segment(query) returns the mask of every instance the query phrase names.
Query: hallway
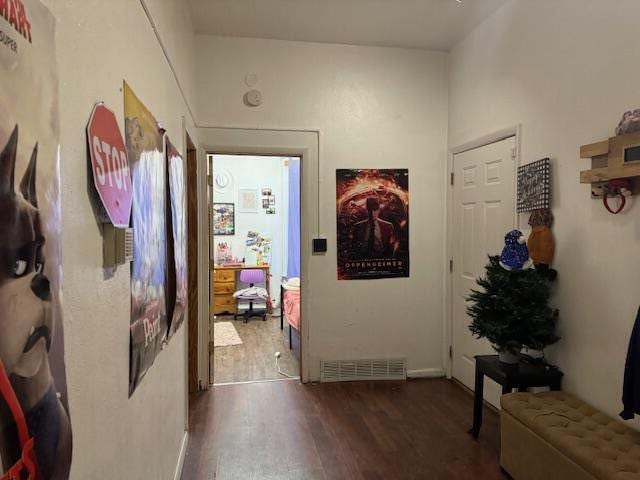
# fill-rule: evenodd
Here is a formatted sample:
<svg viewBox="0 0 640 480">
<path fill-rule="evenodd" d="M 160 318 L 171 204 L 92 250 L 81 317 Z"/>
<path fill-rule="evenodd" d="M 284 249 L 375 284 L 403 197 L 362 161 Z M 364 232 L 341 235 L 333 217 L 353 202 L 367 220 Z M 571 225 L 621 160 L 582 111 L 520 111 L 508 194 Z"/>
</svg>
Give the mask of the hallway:
<svg viewBox="0 0 640 480">
<path fill-rule="evenodd" d="M 462 388 L 447 380 L 411 380 L 405 383 L 367 382 L 302 385 L 296 381 L 285 381 L 219 386 L 191 398 L 190 435 L 182 480 L 225 480 L 372 479 L 397 480 L 416 479 L 445 480 L 481 479 L 488 480 L 505 478 L 499 470 L 499 422 L 496 413 L 486 409 L 485 423 L 479 441 L 474 441 L 467 433 L 471 421 L 472 399 Z"/>
</svg>

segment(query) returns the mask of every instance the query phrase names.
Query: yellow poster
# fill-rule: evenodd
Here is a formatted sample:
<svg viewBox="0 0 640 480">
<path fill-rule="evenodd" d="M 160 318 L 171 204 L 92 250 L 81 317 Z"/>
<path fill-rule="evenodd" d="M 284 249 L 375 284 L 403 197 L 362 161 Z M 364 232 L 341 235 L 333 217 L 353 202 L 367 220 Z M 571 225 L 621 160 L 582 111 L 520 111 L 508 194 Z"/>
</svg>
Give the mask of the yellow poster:
<svg viewBox="0 0 640 480">
<path fill-rule="evenodd" d="M 129 396 L 133 393 L 159 353 L 166 336 L 168 327 L 166 297 L 167 271 L 167 242 L 166 233 L 167 211 L 166 169 L 162 135 L 154 117 L 125 81 L 124 86 L 124 101 L 126 144 L 131 171 L 133 192 L 132 221 L 134 236 L 134 255 L 131 272 L 130 368 L 129 381 Z"/>
</svg>

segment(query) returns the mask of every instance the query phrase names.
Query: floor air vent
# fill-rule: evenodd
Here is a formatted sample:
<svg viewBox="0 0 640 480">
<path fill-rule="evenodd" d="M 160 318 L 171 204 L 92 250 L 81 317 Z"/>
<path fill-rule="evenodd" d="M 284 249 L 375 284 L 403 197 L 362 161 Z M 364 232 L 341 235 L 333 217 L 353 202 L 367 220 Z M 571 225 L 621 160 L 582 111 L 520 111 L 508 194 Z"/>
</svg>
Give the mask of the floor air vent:
<svg viewBox="0 0 640 480">
<path fill-rule="evenodd" d="M 321 382 L 357 381 L 358 380 L 406 380 L 406 359 L 373 359 L 371 360 L 355 360 L 321 361 Z"/>
</svg>

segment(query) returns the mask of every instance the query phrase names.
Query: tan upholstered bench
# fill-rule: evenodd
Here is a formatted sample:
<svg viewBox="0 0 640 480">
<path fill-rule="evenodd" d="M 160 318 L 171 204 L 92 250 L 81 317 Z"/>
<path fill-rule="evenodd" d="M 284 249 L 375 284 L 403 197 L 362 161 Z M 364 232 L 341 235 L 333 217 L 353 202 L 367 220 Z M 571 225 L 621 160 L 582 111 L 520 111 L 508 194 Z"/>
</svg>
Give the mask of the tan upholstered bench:
<svg viewBox="0 0 640 480">
<path fill-rule="evenodd" d="M 640 433 L 607 416 L 573 396 L 564 392 L 547 392 L 539 394 L 519 393 L 504 395 L 501 400 L 501 467 L 516 480 L 640 480 Z"/>
</svg>

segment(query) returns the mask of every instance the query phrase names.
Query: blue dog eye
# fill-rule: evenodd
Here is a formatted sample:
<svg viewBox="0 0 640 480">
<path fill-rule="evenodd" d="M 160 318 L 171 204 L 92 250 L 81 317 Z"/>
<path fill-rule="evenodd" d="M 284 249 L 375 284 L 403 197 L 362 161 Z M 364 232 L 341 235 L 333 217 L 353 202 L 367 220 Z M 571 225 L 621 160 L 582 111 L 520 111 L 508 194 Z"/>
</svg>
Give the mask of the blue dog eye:
<svg viewBox="0 0 640 480">
<path fill-rule="evenodd" d="M 27 267 L 28 265 L 26 261 L 21 259 L 17 259 L 15 263 L 13 268 L 14 272 L 13 272 L 16 277 L 20 277 L 24 275 L 26 273 Z"/>
</svg>

